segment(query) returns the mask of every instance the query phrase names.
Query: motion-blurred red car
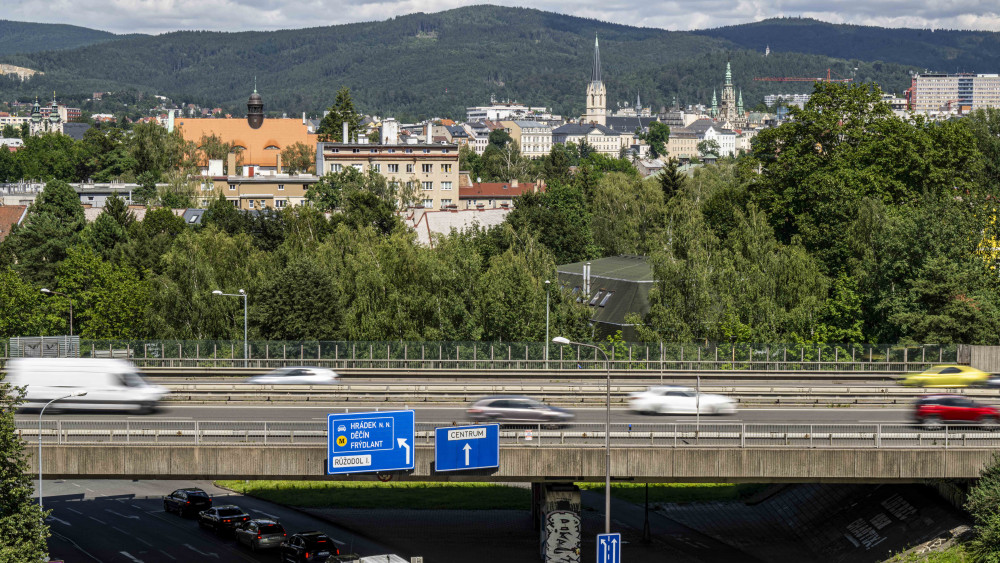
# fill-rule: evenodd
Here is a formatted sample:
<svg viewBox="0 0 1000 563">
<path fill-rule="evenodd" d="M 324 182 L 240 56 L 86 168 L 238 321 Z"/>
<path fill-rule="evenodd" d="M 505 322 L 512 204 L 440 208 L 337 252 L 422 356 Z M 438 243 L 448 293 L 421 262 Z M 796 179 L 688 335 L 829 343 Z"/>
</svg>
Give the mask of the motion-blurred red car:
<svg viewBox="0 0 1000 563">
<path fill-rule="evenodd" d="M 925 395 L 916 402 L 914 416 L 917 423 L 927 426 L 939 426 L 943 423 L 978 423 L 1000 427 L 1000 411 L 991 406 L 982 404 L 962 396 L 949 394 Z"/>
</svg>

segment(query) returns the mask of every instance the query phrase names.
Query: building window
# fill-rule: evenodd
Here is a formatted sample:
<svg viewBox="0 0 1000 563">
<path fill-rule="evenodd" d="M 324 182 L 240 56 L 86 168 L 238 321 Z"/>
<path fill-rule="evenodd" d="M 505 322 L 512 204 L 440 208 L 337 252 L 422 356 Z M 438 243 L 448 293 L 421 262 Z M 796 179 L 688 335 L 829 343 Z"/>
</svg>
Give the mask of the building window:
<svg viewBox="0 0 1000 563">
<path fill-rule="evenodd" d="M 599 305 L 601 307 L 605 307 L 611 297 L 614 293 L 613 291 L 608 291 L 600 302 Z"/>
<path fill-rule="evenodd" d="M 446 181 L 441 183 L 441 189 L 444 190 L 451 190 L 452 188 L 452 182 L 448 181 Z"/>
<path fill-rule="evenodd" d="M 358 148 L 354 148 L 353 150 L 352 148 L 352 153 L 360 153 L 360 149 Z"/>
<path fill-rule="evenodd" d="M 234 200 L 236 199 L 232 200 L 231 201 L 231 202 L 235 208 L 239 209 L 239 200 Z"/>
<path fill-rule="evenodd" d="M 591 306 L 595 306 L 601 299 L 604 296 L 605 292 L 604 290 L 599 290 L 590 301 L 589 304 Z"/>
<path fill-rule="evenodd" d="M 408 148 L 403 151 L 408 154 L 409 154 L 413 152 L 412 149 Z"/>
<path fill-rule="evenodd" d="M 444 208 L 452 204 L 452 200 L 450 199 L 442 199 L 441 202 L 441 207 Z"/>
<path fill-rule="evenodd" d="M 286 200 L 275 200 L 275 208 L 284 208 L 286 205 Z"/>
<path fill-rule="evenodd" d="M 413 173 L 414 171 L 414 165 L 412 164 L 407 164 L 406 167 L 406 172 L 409 173 Z"/>
<path fill-rule="evenodd" d="M 397 164 L 388 164 L 387 166 L 389 174 L 390 173 L 398 173 L 399 171 L 399 165 Z"/>
<path fill-rule="evenodd" d="M 431 164 L 423 164 L 421 165 L 422 169 L 422 173 L 431 173 L 433 165 Z"/>
<path fill-rule="evenodd" d="M 279 191 L 283 191 L 285 189 L 283 184 L 279 184 L 277 188 Z"/>
<path fill-rule="evenodd" d="M 340 164 L 331 164 L 330 167 L 330 172 L 335 173 L 340 173 L 342 170 L 342 165 Z"/>
<path fill-rule="evenodd" d="M 442 164 L 441 167 L 441 172 L 446 173 L 450 173 L 452 169 L 452 165 L 450 164 Z"/>
<path fill-rule="evenodd" d="M 430 149 L 425 148 L 424 150 L 423 148 L 423 153 L 427 154 L 430 153 Z"/>
<path fill-rule="evenodd" d="M 373 163 L 375 164 L 372 164 L 372 167 L 376 173 L 381 173 L 381 164 L 377 163 Z"/>
<path fill-rule="evenodd" d="M 395 153 L 395 149 L 389 148 L 391 149 L 387 149 L 386 152 L 392 154 L 390 153 Z"/>
<path fill-rule="evenodd" d="M 359 163 L 352 164 L 352 165 L 358 172 L 362 171 L 363 165 Z"/>
<path fill-rule="evenodd" d="M 377 149 L 376 149 L 372 148 L 374 149 L 370 149 L 370 153 L 374 153 L 373 154 L 378 152 Z"/>
<path fill-rule="evenodd" d="M 423 199 L 423 207 L 426 208 L 432 208 L 433 206 L 433 199 Z"/>
<path fill-rule="evenodd" d="M 448 154 L 450 152 L 449 149 L 442 149 L 442 153 L 444 154 Z"/>
<path fill-rule="evenodd" d="M 422 182 L 422 184 L 423 190 L 433 190 L 433 182 L 429 181 Z"/>
<path fill-rule="evenodd" d="M 234 184 L 229 184 L 229 188 L 230 190 L 234 190 L 236 189 L 236 185 Z"/>
<path fill-rule="evenodd" d="M 255 200 L 251 200 L 253 199 L 249 200 L 248 201 L 248 205 L 251 210 L 255 209 Z"/>
</svg>

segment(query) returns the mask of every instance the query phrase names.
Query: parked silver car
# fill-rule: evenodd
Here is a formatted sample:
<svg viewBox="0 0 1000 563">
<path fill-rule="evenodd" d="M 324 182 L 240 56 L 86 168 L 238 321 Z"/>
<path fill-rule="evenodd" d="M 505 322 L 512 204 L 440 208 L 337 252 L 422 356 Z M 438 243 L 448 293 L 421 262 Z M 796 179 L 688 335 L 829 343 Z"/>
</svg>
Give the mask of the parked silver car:
<svg viewBox="0 0 1000 563">
<path fill-rule="evenodd" d="M 482 399 L 472 404 L 467 411 L 469 419 L 476 422 L 510 422 L 556 424 L 568 423 L 574 419 L 575 415 L 568 410 L 547 405 L 537 400 L 528 397 L 514 396 L 495 396 Z"/>
<path fill-rule="evenodd" d="M 281 524 L 269 519 L 255 519 L 240 524 L 235 530 L 235 535 L 237 542 L 248 546 L 254 551 L 261 549 L 277 548 L 287 537 L 286 531 Z"/>
</svg>

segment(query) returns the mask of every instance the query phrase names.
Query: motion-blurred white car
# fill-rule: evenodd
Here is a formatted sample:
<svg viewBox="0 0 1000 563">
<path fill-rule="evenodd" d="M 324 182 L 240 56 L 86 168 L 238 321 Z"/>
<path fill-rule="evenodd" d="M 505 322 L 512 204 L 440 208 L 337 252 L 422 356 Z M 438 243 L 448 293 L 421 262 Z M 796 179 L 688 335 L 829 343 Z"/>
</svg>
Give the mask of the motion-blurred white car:
<svg viewBox="0 0 1000 563">
<path fill-rule="evenodd" d="M 339 375 L 331 369 L 311 366 L 290 366 L 276 369 L 266 374 L 250 377 L 246 383 L 261 384 L 287 384 L 320 385 L 339 383 Z"/>
<path fill-rule="evenodd" d="M 632 411 L 640 413 L 661 414 L 710 414 L 733 414 L 737 411 L 735 401 L 725 396 L 713 394 L 699 394 L 693 389 L 688 387 L 672 386 L 653 386 L 643 392 L 631 393 L 629 397 L 629 404 Z"/>
</svg>

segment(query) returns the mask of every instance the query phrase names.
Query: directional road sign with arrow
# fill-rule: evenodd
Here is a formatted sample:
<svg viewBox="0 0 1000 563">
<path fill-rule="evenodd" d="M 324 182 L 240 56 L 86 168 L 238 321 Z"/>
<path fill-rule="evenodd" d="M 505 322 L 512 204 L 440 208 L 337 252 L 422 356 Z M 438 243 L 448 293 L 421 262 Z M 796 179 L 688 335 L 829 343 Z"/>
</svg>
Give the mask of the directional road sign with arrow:
<svg viewBox="0 0 1000 563">
<path fill-rule="evenodd" d="M 611 533 L 607 534 L 597 534 L 597 557 L 596 561 L 599 563 L 621 563 L 621 538 L 620 533 Z"/>
<path fill-rule="evenodd" d="M 435 437 L 435 471 L 439 472 L 491 468 L 499 467 L 499 426 L 495 424 L 484 425 L 453 427 L 436 428 Z"/>
<path fill-rule="evenodd" d="M 398 411 L 334 414 L 328 415 L 328 449 L 327 472 L 331 474 L 378 472 L 414 469 L 414 410 Z"/>
</svg>

